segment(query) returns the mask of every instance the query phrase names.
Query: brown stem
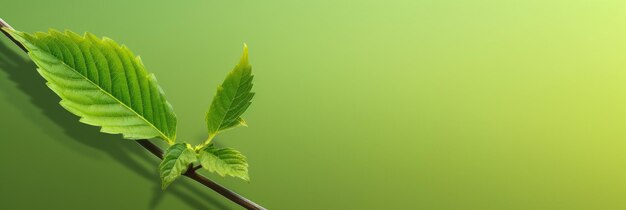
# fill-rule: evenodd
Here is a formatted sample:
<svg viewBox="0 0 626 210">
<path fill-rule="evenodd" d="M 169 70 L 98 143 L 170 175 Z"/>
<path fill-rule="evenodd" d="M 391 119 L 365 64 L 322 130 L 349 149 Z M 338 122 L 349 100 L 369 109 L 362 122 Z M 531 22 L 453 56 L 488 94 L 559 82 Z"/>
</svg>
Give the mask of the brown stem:
<svg viewBox="0 0 626 210">
<path fill-rule="evenodd" d="M 197 166 L 191 168 L 192 171 L 196 171 L 201 168 L 203 167 L 201 165 L 197 165 Z"/>
<path fill-rule="evenodd" d="M 252 209 L 261 210 L 265 209 L 265 208 L 226 188 L 220 185 L 197 173 L 196 170 L 199 168 L 190 166 L 186 173 L 182 175 L 190 178 L 207 187 L 212 189 L 223 196 L 234 202 L 247 209 Z M 143 147 L 149 151 L 160 159 L 163 159 L 163 151 L 159 147 L 152 143 L 148 140 L 138 140 L 137 142 Z"/>
<path fill-rule="evenodd" d="M 265 210 L 265 208 L 228 189 L 197 173 L 196 170 L 200 168 L 197 166 L 190 165 L 189 169 L 183 175 L 194 180 L 199 183 L 211 189 L 232 201 L 247 209 L 256 210 Z M 142 139 L 144 140 L 137 140 L 136 142 L 160 159 L 163 159 L 163 151 L 159 147 L 152 143 L 148 140 Z M 0 30 L 19 47 L 24 51 L 29 52 L 20 42 L 16 40 L 5 31 L 4 30 Z M 10 25 L 0 18 L 0 28 L 6 28 L 13 29 Z"/>
<path fill-rule="evenodd" d="M 1 28 L 5 28 L 14 29 L 11 26 L 2 19 L 0 17 L 0 31 L 6 36 L 14 43 L 24 51 L 27 52 L 27 49 L 18 41 L 8 34 L 9 33 L 1 29 Z"/>
</svg>

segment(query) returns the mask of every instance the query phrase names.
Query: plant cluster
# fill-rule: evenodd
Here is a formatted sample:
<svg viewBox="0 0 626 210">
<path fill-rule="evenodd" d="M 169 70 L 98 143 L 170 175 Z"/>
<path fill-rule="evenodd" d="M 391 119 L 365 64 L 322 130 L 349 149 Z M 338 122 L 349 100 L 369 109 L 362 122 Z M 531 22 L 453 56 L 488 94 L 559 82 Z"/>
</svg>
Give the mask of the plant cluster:
<svg viewBox="0 0 626 210">
<path fill-rule="evenodd" d="M 154 75 L 147 72 L 140 57 L 136 56 L 125 46 L 105 37 L 100 38 L 90 33 L 79 35 L 70 31 L 60 32 L 53 29 L 46 33 L 41 32 L 30 34 L 18 31 L 8 27 L 2 27 L 4 31 L 21 44 L 38 67 L 38 72 L 46 79 L 48 87 L 54 91 L 61 99 L 60 104 L 66 109 L 79 117 L 81 122 L 91 125 L 101 127 L 101 132 L 112 134 L 120 134 L 128 140 L 160 139 L 169 144 L 159 168 L 163 189 L 188 170 L 198 167 L 223 176 L 233 176 L 249 181 L 248 164 L 244 155 L 232 148 L 220 148 L 211 143 L 215 136 L 226 130 L 247 125 L 241 116 L 250 105 L 254 94 L 251 90 L 253 77 L 248 59 L 248 50 L 245 43 L 241 60 L 228 74 L 222 84 L 218 86 L 217 91 L 206 115 L 208 138 L 199 145 L 193 146 L 188 143 L 176 141 L 177 119 L 172 107 L 165 98 L 164 91 L 160 88 Z"/>
</svg>

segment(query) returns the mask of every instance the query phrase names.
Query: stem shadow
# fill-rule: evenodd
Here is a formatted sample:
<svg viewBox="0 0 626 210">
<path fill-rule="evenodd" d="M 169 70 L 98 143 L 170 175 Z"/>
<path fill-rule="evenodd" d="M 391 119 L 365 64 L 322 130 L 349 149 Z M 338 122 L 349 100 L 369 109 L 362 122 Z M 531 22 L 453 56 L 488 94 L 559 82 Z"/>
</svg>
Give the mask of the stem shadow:
<svg viewBox="0 0 626 210">
<path fill-rule="evenodd" d="M 83 156 L 94 157 L 94 153 L 84 149 L 85 146 L 102 152 L 111 157 L 128 169 L 138 175 L 154 183 L 153 197 L 147 205 L 147 209 L 155 209 L 165 195 L 172 195 L 183 201 L 194 209 L 205 209 L 209 208 L 222 209 L 229 209 L 224 203 L 214 197 L 216 193 L 200 190 L 186 180 L 177 181 L 165 191 L 161 191 L 157 168 L 146 167 L 142 161 L 155 165 L 155 158 L 132 141 L 124 140 L 117 135 L 101 134 L 99 128 L 80 123 L 77 118 L 62 108 L 58 103 L 60 99 L 45 85 L 45 80 L 36 72 L 36 67 L 32 61 L 9 47 L 7 43 L 0 41 L 0 69 L 5 72 L 10 80 L 17 84 L 19 90 L 30 97 L 30 103 L 18 99 L 21 94 L 14 91 L 6 91 L 7 95 L 14 100 L 4 100 L 20 110 L 26 119 L 37 123 L 51 138 L 69 147 Z M 48 122 L 42 122 L 41 113 L 47 118 Z M 42 112 L 32 112 L 33 108 Z"/>
</svg>

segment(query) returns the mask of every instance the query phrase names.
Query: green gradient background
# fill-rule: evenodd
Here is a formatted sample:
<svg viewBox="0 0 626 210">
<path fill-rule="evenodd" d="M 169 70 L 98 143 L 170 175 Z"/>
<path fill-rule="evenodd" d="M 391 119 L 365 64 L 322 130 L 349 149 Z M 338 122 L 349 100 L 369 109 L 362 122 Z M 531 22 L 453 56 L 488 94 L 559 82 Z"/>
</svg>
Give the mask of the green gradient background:
<svg viewBox="0 0 626 210">
<path fill-rule="evenodd" d="M 141 55 L 149 70 L 155 73 L 179 117 L 179 139 L 196 143 L 205 138 L 204 114 L 218 84 L 237 61 L 244 41 L 250 46 L 257 96 L 245 117 L 251 127 L 225 133 L 215 141 L 240 150 L 249 157 L 251 183 L 209 175 L 218 182 L 271 209 L 626 209 L 626 0 L 578 0 L 478 1 L 428 0 L 274 1 L 210 0 L 154 1 L 2 0 L 0 16 L 20 30 L 32 32 L 54 28 L 107 35 Z M 0 209 L 238 209 L 231 202 L 189 180 L 179 180 L 163 193 L 159 188 L 156 159 L 132 142 L 97 132 L 97 128 L 86 126 L 56 105 L 58 100 L 35 73 L 23 65 L 15 70 L 5 64 L 0 73 L 1 140 L 0 145 Z"/>
</svg>

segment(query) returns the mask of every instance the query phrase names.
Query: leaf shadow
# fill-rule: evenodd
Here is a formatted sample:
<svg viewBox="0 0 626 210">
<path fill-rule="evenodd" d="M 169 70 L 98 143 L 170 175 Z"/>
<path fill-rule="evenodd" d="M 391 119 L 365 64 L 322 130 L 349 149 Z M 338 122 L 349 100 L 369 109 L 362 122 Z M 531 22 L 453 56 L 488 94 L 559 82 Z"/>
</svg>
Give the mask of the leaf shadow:
<svg viewBox="0 0 626 210">
<path fill-rule="evenodd" d="M 77 118 L 62 108 L 58 103 L 60 99 L 45 85 L 45 81 L 36 71 L 36 67 L 33 62 L 16 52 L 17 47 L 8 47 L 6 42 L 0 42 L 0 69 L 5 72 L 10 80 L 17 84 L 17 89 L 23 93 L 12 91 L 4 91 L 12 100 L 4 100 L 20 110 L 25 118 L 38 124 L 53 139 L 77 152 L 83 156 L 94 158 L 96 154 L 83 148 L 88 147 L 108 155 L 128 169 L 141 177 L 154 183 L 152 199 L 148 203 L 147 209 L 155 209 L 165 195 L 172 195 L 183 201 L 194 209 L 205 209 L 209 208 L 222 209 L 229 209 L 226 204 L 214 197 L 216 194 L 212 192 L 199 190 L 196 186 L 186 180 L 175 183 L 164 192 L 160 187 L 160 181 L 156 167 L 157 159 L 148 153 L 132 141 L 124 140 L 119 136 L 99 133 L 99 128 L 80 123 Z M 18 100 L 18 96 L 24 94 L 30 97 L 30 103 L 23 100 Z M 147 162 L 156 166 L 153 168 L 147 167 L 141 162 Z M 42 113 L 48 121 L 42 122 Z M 34 108 L 41 112 L 33 112 Z"/>
</svg>

